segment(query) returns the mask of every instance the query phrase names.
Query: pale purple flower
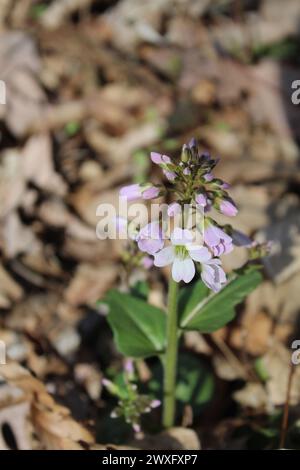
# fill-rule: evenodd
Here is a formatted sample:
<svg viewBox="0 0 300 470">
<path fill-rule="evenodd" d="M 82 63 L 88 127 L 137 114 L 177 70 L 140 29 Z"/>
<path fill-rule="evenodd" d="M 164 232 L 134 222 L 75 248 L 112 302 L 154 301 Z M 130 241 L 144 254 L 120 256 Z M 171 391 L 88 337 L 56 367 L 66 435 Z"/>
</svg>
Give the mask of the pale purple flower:
<svg viewBox="0 0 300 470">
<path fill-rule="evenodd" d="M 214 256 L 219 256 L 223 254 L 226 254 L 232 251 L 233 247 L 232 242 L 232 238 L 216 225 L 211 222 L 206 221 L 206 225 L 204 229 L 204 241 L 206 245 L 210 247 L 213 252 Z"/>
<path fill-rule="evenodd" d="M 174 230 L 171 236 L 171 241 L 172 245 L 168 246 L 154 254 L 154 265 L 158 267 L 166 266 L 172 264 L 172 277 L 177 282 L 183 281 L 188 284 L 193 278 L 196 272 L 194 262 L 205 262 L 212 258 L 208 249 L 202 246 L 192 244 L 194 236 L 191 231 L 177 227 Z"/>
<path fill-rule="evenodd" d="M 142 197 L 142 189 L 140 185 L 138 184 L 132 184 L 121 188 L 120 192 L 120 196 L 123 197 L 127 198 L 128 201 L 132 201 L 138 199 Z"/>
<path fill-rule="evenodd" d="M 171 180 L 171 182 L 175 180 L 176 176 L 177 176 L 176 173 L 168 170 L 163 169 L 163 173 L 170 182 Z"/>
<path fill-rule="evenodd" d="M 160 188 L 155 186 L 151 186 L 142 191 L 142 195 L 143 199 L 153 199 L 159 196 L 160 190 Z"/>
<path fill-rule="evenodd" d="M 146 200 L 151 199 L 158 197 L 162 189 L 158 187 L 151 184 L 142 185 L 138 184 L 132 184 L 121 188 L 120 192 L 120 196 L 123 197 L 127 198 L 128 201 L 133 201 L 142 198 Z"/>
<path fill-rule="evenodd" d="M 219 202 L 219 209 L 221 213 L 227 216 L 232 217 L 237 215 L 238 211 L 237 207 L 236 206 L 232 200 L 228 199 L 224 199 Z"/>
<path fill-rule="evenodd" d="M 191 171 L 189 167 L 187 167 L 183 170 L 183 174 L 186 176 L 191 174 Z"/>
<path fill-rule="evenodd" d="M 208 203 L 208 199 L 206 195 L 202 193 L 199 193 L 196 197 L 195 199 L 196 203 L 203 207 L 206 207 Z"/>
<path fill-rule="evenodd" d="M 202 281 L 206 284 L 206 286 L 215 292 L 217 292 L 222 288 L 222 284 L 226 283 L 226 275 L 221 266 L 221 261 L 217 258 L 213 258 L 201 264 L 201 277 Z"/>
<path fill-rule="evenodd" d="M 137 240 L 139 249 L 144 252 L 149 253 L 147 254 L 153 255 L 163 247 L 164 241 L 162 235 L 162 231 L 158 221 L 155 221 L 148 224 L 142 228 L 137 236 Z"/>
<path fill-rule="evenodd" d="M 169 217 L 173 217 L 181 213 L 181 205 L 179 203 L 175 202 L 172 202 L 168 207 L 167 213 Z"/>
</svg>

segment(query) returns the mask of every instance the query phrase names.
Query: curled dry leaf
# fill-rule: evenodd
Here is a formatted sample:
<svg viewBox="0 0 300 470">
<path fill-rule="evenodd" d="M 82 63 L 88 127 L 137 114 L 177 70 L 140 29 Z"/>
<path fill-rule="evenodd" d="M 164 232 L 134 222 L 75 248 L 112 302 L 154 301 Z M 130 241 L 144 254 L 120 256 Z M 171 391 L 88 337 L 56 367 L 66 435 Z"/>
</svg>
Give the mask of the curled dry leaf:
<svg viewBox="0 0 300 470">
<path fill-rule="evenodd" d="M 43 190 L 56 193 L 61 196 L 65 194 L 66 190 L 66 186 L 61 176 L 55 171 L 52 158 L 52 149 L 50 136 L 47 134 L 41 134 L 30 137 L 25 146 L 22 153 L 22 166 L 25 179 L 34 183 Z"/>
<path fill-rule="evenodd" d="M 59 28 L 67 17 L 78 10 L 84 10 L 88 8 L 91 4 L 93 0 L 56 0 L 47 8 L 46 12 L 42 15 L 41 20 L 41 24 L 46 28 L 50 29 L 54 29 Z"/>
<path fill-rule="evenodd" d="M 37 80 L 36 76 L 40 70 L 40 61 L 35 44 L 30 36 L 21 32 L 10 32 L 1 35 L 0 48 L 0 62 L 1 78 L 6 82 L 6 98 L 7 104 L 1 109 L 2 115 L 4 115 L 6 122 L 11 131 L 17 136 L 22 137 L 29 131 L 32 121 L 40 119 L 43 106 L 46 102 L 44 93 L 41 88 Z"/>
<path fill-rule="evenodd" d="M 12 403 L 24 404 L 22 408 L 14 408 L 14 413 L 7 414 L 6 418 L 14 431 L 16 438 L 21 431 L 23 437 L 18 439 L 19 449 L 26 448 L 33 448 L 33 445 L 43 449 L 52 450 L 80 450 L 94 444 L 94 439 L 90 432 L 73 420 L 68 409 L 55 403 L 53 399 L 46 390 L 45 386 L 38 380 L 33 377 L 27 370 L 15 363 L 10 363 L 0 367 L 0 376 L 4 379 L 7 384 L 7 390 L 10 395 L 15 394 L 18 398 L 10 399 Z M 38 443 L 33 443 L 32 435 L 25 430 L 25 413 L 28 414 L 28 418 L 34 432 L 38 439 Z M 16 431 L 21 419 L 22 426 Z"/>
<path fill-rule="evenodd" d="M 23 295 L 23 290 L 21 286 L 17 283 L 14 280 L 3 266 L 4 265 L 0 264 L 0 292 L 5 296 L 11 300 L 14 301 L 20 301 Z"/>
<path fill-rule="evenodd" d="M 242 389 L 234 393 L 234 398 L 243 406 L 248 407 L 266 412 L 270 411 L 275 406 L 279 406 L 284 404 L 286 400 L 287 389 L 291 363 L 292 350 L 289 350 L 278 341 L 274 340 L 268 351 L 261 358 L 261 365 L 264 369 L 266 376 L 265 384 L 248 382 Z M 298 405 L 300 400 L 300 371 L 296 366 L 291 386 L 289 403 L 292 406 Z"/>
</svg>

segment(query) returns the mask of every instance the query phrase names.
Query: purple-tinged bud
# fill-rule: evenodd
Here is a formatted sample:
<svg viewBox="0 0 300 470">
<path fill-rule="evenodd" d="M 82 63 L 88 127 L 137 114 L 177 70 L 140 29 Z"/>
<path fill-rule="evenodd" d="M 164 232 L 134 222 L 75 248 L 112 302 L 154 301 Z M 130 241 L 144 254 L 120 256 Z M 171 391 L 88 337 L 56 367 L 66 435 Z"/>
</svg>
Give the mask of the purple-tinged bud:
<svg viewBox="0 0 300 470">
<path fill-rule="evenodd" d="M 135 433 L 137 433 L 141 432 L 141 426 L 139 424 L 135 423 L 133 425 L 133 429 Z"/>
<path fill-rule="evenodd" d="M 159 153 L 157 152 L 151 152 L 151 154 L 150 154 L 152 162 L 159 165 L 164 164 L 170 164 L 171 162 L 171 161 L 170 157 L 167 156 Z"/>
<path fill-rule="evenodd" d="M 119 391 L 118 387 L 112 382 L 109 380 L 105 378 L 104 377 L 101 381 L 102 385 L 112 394 L 114 395 L 118 395 Z"/>
<path fill-rule="evenodd" d="M 190 149 L 194 149 L 197 148 L 197 141 L 194 137 L 192 138 L 191 138 L 187 145 Z"/>
<path fill-rule="evenodd" d="M 102 385 L 106 387 L 110 387 L 112 384 L 113 383 L 109 380 L 105 378 L 103 378 L 102 381 Z"/>
<path fill-rule="evenodd" d="M 231 200 L 227 199 L 224 199 L 220 201 L 219 205 L 219 209 L 221 213 L 227 216 L 232 217 L 236 216 L 238 212 L 238 210 L 235 204 Z"/>
<path fill-rule="evenodd" d="M 120 196 L 123 197 L 127 198 L 128 201 L 132 201 L 138 199 L 142 197 L 142 189 L 140 185 L 138 184 L 131 184 L 120 189 Z"/>
<path fill-rule="evenodd" d="M 230 189 L 231 185 L 230 184 L 226 182 L 222 182 L 221 187 L 220 185 L 221 189 L 226 190 Z"/>
<path fill-rule="evenodd" d="M 206 207 L 208 203 L 208 199 L 206 195 L 202 193 L 199 193 L 195 198 L 196 203 L 203 207 Z"/>
<path fill-rule="evenodd" d="M 186 176 L 191 174 L 191 171 L 189 167 L 187 167 L 183 170 L 183 174 L 186 175 Z"/>
<path fill-rule="evenodd" d="M 153 409 L 157 408 L 157 407 L 161 406 L 161 401 L 157 399 L 155 399 L 150 403 L 150 407 Z"/>
<path fill-rule="evenodd" d="M 181 213 L 181 207 L 179 203 L 175 202 L 173 203 L 171 203 L 168 207 L 167 213 L 169 217 L 173 217 Z"/>
<path fill-rule="evenodd" d="M 126 359 L 124 365 L 125 372 L 130 375 L 133 375 L 134 373 L 134 368 L 133 361 L 130 359 Z"/>
<path fill-rule="evenodd" d="M 163 170 L 163 172 L 167 179 L 172 182 L 173 181 L 174 181 L 177 175 L 174 172 L 166 170 Z"/>
<path fill-rule="evenodd" d="M 142 189 L 142 198 L 146 200 L 151 199 L 157 198 L 159 195 L 161 190 L 159 187 L 153 186 L 149 186 L 151 187 L 147 187 L 144 189 Z"/>
<path fill-rule="evenodd" d="M 213 180 L 214 178 L 213 174 L 210 172 L 208 173 L 206 173 L 203 177 L 206 182 L 209 182 Z"/>
</svg>

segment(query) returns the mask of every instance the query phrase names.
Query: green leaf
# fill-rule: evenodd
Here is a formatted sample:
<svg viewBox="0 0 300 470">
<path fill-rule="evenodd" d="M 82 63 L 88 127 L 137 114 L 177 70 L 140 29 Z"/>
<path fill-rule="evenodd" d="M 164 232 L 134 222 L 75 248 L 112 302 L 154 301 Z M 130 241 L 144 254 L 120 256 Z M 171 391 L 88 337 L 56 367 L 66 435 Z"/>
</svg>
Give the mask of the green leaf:
<svg viewBox="0 0 300 470">
<path fill-rule="evenodd" d="M 183 407 L 187 404 L 192 407 L 194 416 L 198 416 L 213 399 L 215 388 L 215 383 L 213 373 L 207 365 L 201 358 L 190 353 L 182 352 L 178 358 L 178 363 L 175 394 L 177 402 L 177 410 L 180 414 Z M 162 398 L 163 394 L 163 371 L 161 363 L 157 363 L 151 370 L 152 376 L 145 390 L 146 393 L 150 393 L 157 397 Z"/>
<path fill-rule="evenodd" d="M 178 376 L 176 388 L 176 399 L 184 404 L 188 404 L 193 407 L 195 413 L 204 407 L 203 406 L 211 401 L 215 387 L 213 375 L 202 360 L 189 354 L 182 354 L 179 359 L 178 368 Z"/>
<path fill-rule="evenodd" d="M 236 274 L 222 290 L 217 293 L 212 293 L 207 296 L 202 292 L 203 287 L 197 283 L 192 294 L 190 299 L 186 305 L 181 316 L 180 327 L 186 330 L 197 330 L 203 333 L 210 333 L 222 327 L 234 318 L 235 314 L 234 308 L 237 304 L 241 303 L 248 294 L 257 287 L 262 278 L 261 274 L 257 269 L 253 267 L 239 274 Z M 195 300 L 198 292 L 199 298 L 197 304 Z"/>
<path fill-rule="evenodd" d="M 139 298 L 143 300 L 147 301 L 147 300 L 149 293 L 149 286 L 147 282 L 145 281 L 138 281 L 131 287 L 130 292 L 134 297 Z"/>
<path fill-rule="evenodd" d="M 181 311 L 182 312 L 191 312 L 197 305 L 201 301 L 208 296 L 210 291 L 208 287 L 200 280 L 193 284 L 181 289 L 180 290 L 178 302 L 178 307 L 179 315 Z"/>
<path fill-rule="evenodd" d="M 165 349 L 166 315 L 163 311 L 141 300 L 130 295 L 112 289 L 106 296 L 104 301 L 109 307 L 108 321 L 113 331 L 115 342 L 119 351 L 126 356 L 135 357 L 147 357 L 161 354 Z"/>
</svg>

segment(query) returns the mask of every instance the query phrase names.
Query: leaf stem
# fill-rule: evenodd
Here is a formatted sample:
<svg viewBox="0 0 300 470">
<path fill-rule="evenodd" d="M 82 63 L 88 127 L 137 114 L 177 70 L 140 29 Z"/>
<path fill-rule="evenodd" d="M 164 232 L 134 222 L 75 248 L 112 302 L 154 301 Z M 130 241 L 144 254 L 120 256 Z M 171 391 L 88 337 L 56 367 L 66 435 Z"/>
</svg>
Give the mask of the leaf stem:
<svg viewBox="0 0 300 470">
<path fill-rule="evenodd" d="M 171 277 L 169 282 L 168 301 L 167 333 L 167 343 L 164 361 L 164 397 L 163 420 L 163 425 L 165 428 L 172 427 L 174 423 L 175 413 L 175 394 L 176 378 L 177 366 L 178 344 L 177 306 L 178 284 Z"/>
</svg>

